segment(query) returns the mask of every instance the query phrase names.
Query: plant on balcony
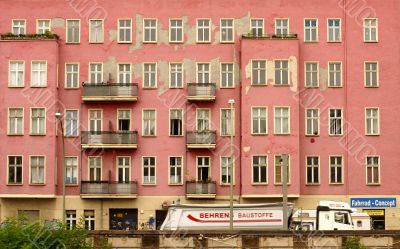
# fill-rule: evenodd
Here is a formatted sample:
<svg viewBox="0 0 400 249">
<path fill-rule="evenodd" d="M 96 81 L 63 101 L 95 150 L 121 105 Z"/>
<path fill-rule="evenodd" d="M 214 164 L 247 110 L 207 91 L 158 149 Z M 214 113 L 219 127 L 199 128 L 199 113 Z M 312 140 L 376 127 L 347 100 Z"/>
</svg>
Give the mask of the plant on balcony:
<svg viewBox="0 0 400 249">
<path fill-rule="evenodd" d="M 293 39 L 297 38 L 297 34 L 275 34 L 271 36 L 273 37 L 271 38 L 282 39 Z"/>
<path fill-rule="evenodd" d="M 19 35 L 11 33 L 1 34 L 1 39 L 4 40 L 42 40 L 51 39 L 58 40 L 59 38 L 60 37 L 56 34 L 49 31 L 47 31 L 43 34 L 19 34 Z"/>
</svg>

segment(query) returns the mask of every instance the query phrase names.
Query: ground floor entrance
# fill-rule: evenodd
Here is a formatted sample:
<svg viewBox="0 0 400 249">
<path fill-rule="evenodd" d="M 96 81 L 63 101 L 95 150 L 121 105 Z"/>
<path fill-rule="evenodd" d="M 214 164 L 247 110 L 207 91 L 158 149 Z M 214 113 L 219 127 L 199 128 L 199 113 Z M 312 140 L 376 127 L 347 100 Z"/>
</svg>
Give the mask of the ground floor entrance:
<svg viewBox="0 0 400 249">
<path fill-rule="evenodd" d="M 109 209 L 109 215 L 110 221 L 109 226 L 110 230 L 137 230 L 138 226 L 138 210 L 136 209 Z"/>
<path fill-rule="evenodd" d="M 371 220 L 371 228 L 374 230 L 385 230 L 385 210 L 383 209 L 364 209 L 363 212 L 368 214 L 370 216 Z"/>
</svg>

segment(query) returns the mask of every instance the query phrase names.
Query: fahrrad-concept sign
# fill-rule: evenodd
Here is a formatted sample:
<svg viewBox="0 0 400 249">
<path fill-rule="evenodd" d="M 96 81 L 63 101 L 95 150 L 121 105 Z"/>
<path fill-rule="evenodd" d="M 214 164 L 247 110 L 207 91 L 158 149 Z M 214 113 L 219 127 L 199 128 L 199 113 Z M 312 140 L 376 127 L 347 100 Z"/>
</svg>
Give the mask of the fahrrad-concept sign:
<svg viewBox="0 0 400 249">
<path fill-rule="evenodd" d="M 350 204 L 351 208 L 395 208 L 396 206 L 396 198 L 350 198 Z"/>
</svg>

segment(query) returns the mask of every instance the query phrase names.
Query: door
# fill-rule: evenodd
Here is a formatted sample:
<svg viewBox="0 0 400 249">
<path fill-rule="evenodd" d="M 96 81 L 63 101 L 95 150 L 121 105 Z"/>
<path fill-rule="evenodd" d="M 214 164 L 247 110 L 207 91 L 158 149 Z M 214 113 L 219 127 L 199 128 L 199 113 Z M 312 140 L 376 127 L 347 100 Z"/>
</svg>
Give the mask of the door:
<svg viewBox="0 0 400 249">
<path fill-rule="evenodd" d="M 137 230 L 138 210 L 136 209 L 109 209 L 110 220 L 109 227 L 110 230 Z"/>
<path fill-rule="evenodd" d="M 169 210 L 156 210 L 156 230 L 159 230 L 165 219 L 167 215 L 168 211 Z"/>
</svg>

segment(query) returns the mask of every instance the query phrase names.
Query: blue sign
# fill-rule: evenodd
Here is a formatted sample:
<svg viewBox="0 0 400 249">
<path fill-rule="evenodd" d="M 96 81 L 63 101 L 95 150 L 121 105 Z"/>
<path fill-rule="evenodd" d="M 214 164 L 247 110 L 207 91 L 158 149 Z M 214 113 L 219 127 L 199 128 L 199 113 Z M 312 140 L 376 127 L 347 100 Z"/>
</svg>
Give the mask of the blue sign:
<svg viewBox="0 0 400 249">
<path fill-rule="evenodd" d="M 396 206 L 396 198 L 350 198 L 350 204 L 351 208 L 395 208 Z"/>
</svg>

